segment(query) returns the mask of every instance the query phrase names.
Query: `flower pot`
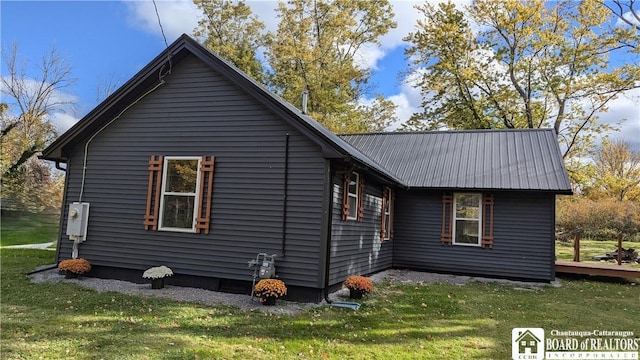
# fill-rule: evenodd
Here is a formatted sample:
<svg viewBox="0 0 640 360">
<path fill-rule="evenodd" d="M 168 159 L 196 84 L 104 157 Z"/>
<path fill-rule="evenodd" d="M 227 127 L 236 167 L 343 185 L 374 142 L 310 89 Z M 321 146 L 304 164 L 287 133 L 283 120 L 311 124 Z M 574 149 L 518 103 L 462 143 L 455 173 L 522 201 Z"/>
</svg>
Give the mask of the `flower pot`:
<svg viewBox="0 0 640 360">
<path fill-rule="evenodd" d="M 152 289 L 160 289 L 164 288 L 164 278 L 159 278 L 155 279 L 152 279 Z"/>
<path fill-rule="evenodd" d="M 268 306 L 272 306 L 276 304 L 276 297 L 275 297 L 269 296 L 271 297 L 265 297 L 261 298 L 261 301 L 262 305 Z"/>
<path fill-rule="evenodd" d="M 361 290 L 355 289 L 349 289 L 350 291 L 350 298 L 355 299 L 362 299 L 363 296 L 365 292 Z"/>
<path fill-rule="evenodd" d="M 65 274 L 65 279 L 74 279 L 79 277 L 80 275 L 80 274 L 69 271 L 66 271 Z"/>
</svg>

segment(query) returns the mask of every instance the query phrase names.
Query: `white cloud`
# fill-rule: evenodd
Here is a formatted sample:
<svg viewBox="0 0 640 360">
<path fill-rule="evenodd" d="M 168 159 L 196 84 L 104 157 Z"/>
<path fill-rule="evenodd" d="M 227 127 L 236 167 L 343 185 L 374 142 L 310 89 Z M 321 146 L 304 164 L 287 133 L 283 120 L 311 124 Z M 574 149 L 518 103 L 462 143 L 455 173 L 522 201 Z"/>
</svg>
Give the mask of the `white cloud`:
<svg viewBox="0 0 640 360">
<path fill-rule="evenodd" d="M 622 14 L 623 18 L 635 25 L 640 25 L 640 21 L 635 17 L 631 11 L 629 11 Z M 621 19 L 619 18 L 618 18 L 615 24 L 615 26 L 627 27 L 629 24 Z"/>
<path fill-rule="evenodd" d="M 53 124 L 58 132 L 63 133 L 80 119 L 71 114 L 75 112 L 75 106 L 79 101 L 78 96 L 65 92 L 54 90 L 48 97 L 46 106 L 50 106 L 52 112 L 49 116 L 49 119 Z M 0 83 L 0 90 L 3 94 L 3 101 L 9 105 L 9 113 L 13 116 L 18 117 L 19 107 L 14 97 L 4 95 L 4 81 Z M 25 79 L 21 88 L 31 96 L 36 93 L 41 86 L 42 82 L 34 79 Z"/>
<path fill-rule="evenodd" d="M 57 132 L 61 134 L 61 133 L 65 132 L 72 126 L 80 120 L 80 119 L 68 113 L 57 112 L 51 115 L 50 118 L 51 123 L 55 126 Z"/>
<path fill-rule="evenodd" d="M 633 89 L 625 93 L 609 103 L 609 110 L 604 113 L 600 113 L 600 122 L 611 124 L 621 123 L 619 132 L 614 132 L 608 135 L 613 138 L 621 139 L 630 144 L 631 148 L 635 151 L 640 151 L 640 89 Z"/>
<path fill-rule="evenodd" d="M 424 70 L 422 69 L 418 69 L 406 77 L 401 84 L 399 93 L 387 98 L 397 106 L 396 111 L 396 115 L 398 119 L 398 122 L 391 125 L 385 130 L 392 131 L 398 129 L 403 124 L 408 121 L 412 114 L 421 110 L 422 95 L 420 89 L 415 86 Z"/>
<path fill-rule="evenodd" d="M 173 1 L 156 1 L 158 12 L 158 17 L 156 14 L 153 1 L 124 1 L 130 11 L 128 20 L 131 25 L 139 28 L 147 32 L 161 36 L 161 30 L 157 20 L 159 15 L 168 43 L 170 43 L 184 33 L 191 34 L 197 25 L 201 12 L 191 0 L 177 0 Z"/>
</svg>

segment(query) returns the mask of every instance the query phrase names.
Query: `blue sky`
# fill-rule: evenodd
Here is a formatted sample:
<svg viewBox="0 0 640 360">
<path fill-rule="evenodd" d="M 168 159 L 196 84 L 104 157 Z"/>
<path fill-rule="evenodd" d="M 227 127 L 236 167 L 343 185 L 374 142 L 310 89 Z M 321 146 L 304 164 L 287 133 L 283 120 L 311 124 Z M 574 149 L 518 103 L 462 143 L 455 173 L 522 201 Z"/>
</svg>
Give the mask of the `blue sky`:
<svg viewBox="0 0 640 360">
<path fill-rule="evenodd" d="M 152 1 L 13 1 L 1 0 L 0 6 L 2 45 L 4 49 L 14 41 L 18 43 L 21 57 L 33 61 L 43 57 L 54 46 L 73 68 L 73 75 L 77 80 L 69 90 L 67 96 L 76 96 L 77 108 L 74 112 L 58 116 L 57 122 L 61 130 L 65 130 L 97 105 L 97 89 L 99 84 L 109 82 L 120 85 L 124 83 L 165 48 Z M 401 39 L 414 28 L 419 13 L 412 7 L 422 1 L 392 1 L 398 27 L 382 38 L 382 46 L 366 48 L 362 56 L 373 70 L 372 84 L 377 86 L 376 92 L 381 93 L 398 105 L 397 115 L 404 121 L 417 110 L 420 102 L 420 93 L 405 82 L 399 73 L 406 70 L 406 62 L 403 52 L 406 45 Z M 191 0 L 157 0 L 158 9 L 169 44 L 183 33 L 191 33 L 197 23 L 198 13 Z M 640 91 L 634 91 L 622 97 L 611 104 L 609 113 L 601 115 L 602 121 L 613 122 L 623 118 L 627 119 L 620 134 L 615 135 L 634 143 L 635 148 L 640 149 Z M 274 9 L 277 5 L 276 0 L 246 1 L 269 29 L 276 29 L 277 23 Z"/>
</svg>

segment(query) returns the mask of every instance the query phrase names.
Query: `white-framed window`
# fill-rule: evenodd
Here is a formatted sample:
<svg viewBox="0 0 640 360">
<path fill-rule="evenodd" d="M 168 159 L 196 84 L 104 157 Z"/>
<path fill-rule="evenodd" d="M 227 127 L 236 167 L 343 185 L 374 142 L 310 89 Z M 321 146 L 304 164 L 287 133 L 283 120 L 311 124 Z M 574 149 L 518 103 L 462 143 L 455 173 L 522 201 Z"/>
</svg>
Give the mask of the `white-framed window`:
<svg viewBox="0 0 640 360">
<path fill-rule="evenodd" d="M 362 196 L 359 192 L 360 175 L 356 172 L 352 172 L 349 177 L 347 193 L 348 198 L 347 199 L 348 209 L 347 220 L 358 220 L 358 214 L 359 196 Z"/>
<path fill-rule="evenodd" d="M 454 193 L 454 206 L 453 213 L 454 217 L 453 226 L 453 244 L 457 245 L 472 246 L 481 246 L 482 222 L 482 195 L 478 193 Z"/>
<path fill-rule="evenodd" d="M 164 158 L 160 204 L 159 225 L 159 230 L 167 231 L 188 232 L 195 233 L 196 217 L 199 212 L 198 196 L 198 192 L 200 188 L 200 157 L 168 156 Z"/>
<path fill-rule="evenodd" d="M 387 187 L 383 187 L 383 197 L 382 204 L 383 202 L 382 215 L 382 227 L 383 231 L 381 239 L 382 241 L 391 240 L 393 225 L 393 191 Z"/>
</svg>

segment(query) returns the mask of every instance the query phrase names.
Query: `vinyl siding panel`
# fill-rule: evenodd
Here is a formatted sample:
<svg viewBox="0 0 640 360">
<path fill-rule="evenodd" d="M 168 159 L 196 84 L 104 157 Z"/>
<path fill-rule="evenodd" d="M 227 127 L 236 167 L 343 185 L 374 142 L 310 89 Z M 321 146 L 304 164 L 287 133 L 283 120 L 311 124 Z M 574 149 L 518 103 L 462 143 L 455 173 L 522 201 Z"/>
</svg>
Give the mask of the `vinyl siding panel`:
<svg viewBox="0 0 640 360">
<path fill-rule="evenodd" d="M 553 237 L 555 196 L 544 193 L 494 192 L 495 201 L 494 210 L 494 249 L 475 247 L 450 245 L 440 245 L 440 239 L 442 216 L 442 193 L 433 191 L 397 192 L 394 247 L 394 267 L 403 267 L 438 272 L 467 274 L 477 276 L 500 277 L 547 281 L 553 281 L 554 241 Z"/>
<path fill-rule="evenodd" d="M 364 174 L 360 173 L 365 179 L 364 215 L 361 223 L 354 220 L 342 221 L 343 175 L 339 174 L 333 177 L 333 195 L 330 261 L 329 285 L 343 281 L 347 276 L 355 274 L 367 274 L 383 270 L 391 267 L 393 254 L 393 241 L 380 241 L 382 194 L 382 185 L 375 183 Z"/>
<path fill-rule="evenodd" d="M 80 247 L 80 255 L 96 265 L 143 270 L 163 263 L 179 274 L 251 281 L 253 271 L 247 267 L 247 262 L 261 252 L 281 254 L 282 248 L 282 233 L 285 138 L 289 133 L 289 164 L 286 242 L 285 256 L 276 260 L 277 274 L 290 285 L 316 287 L 319 282 L 320 239 L 322 211 L 324 163 L 319 147 L 246 93 L 194 56 L 190 56 L 173 69 L 165 84 L 133 106 L 94 139 L 89 148 L 83 201 L 91 203 L 88 238 Z M 143 221 L 146 204 L 149 159 L 151 155 L 178 156 L 195 156 L 212 155 L 216 156 L 213 189 L 211 225 L 209 235 L 144 230 Z M 68 190 L 64 212 L 65 219 L 68 205 L 79 198 L 84 146 L 83 142 L 72 150 L 68 166 Z M 62 241 L 60 257 L 65 259 L 71 255 L 71 241 Z"/>
</svg>

